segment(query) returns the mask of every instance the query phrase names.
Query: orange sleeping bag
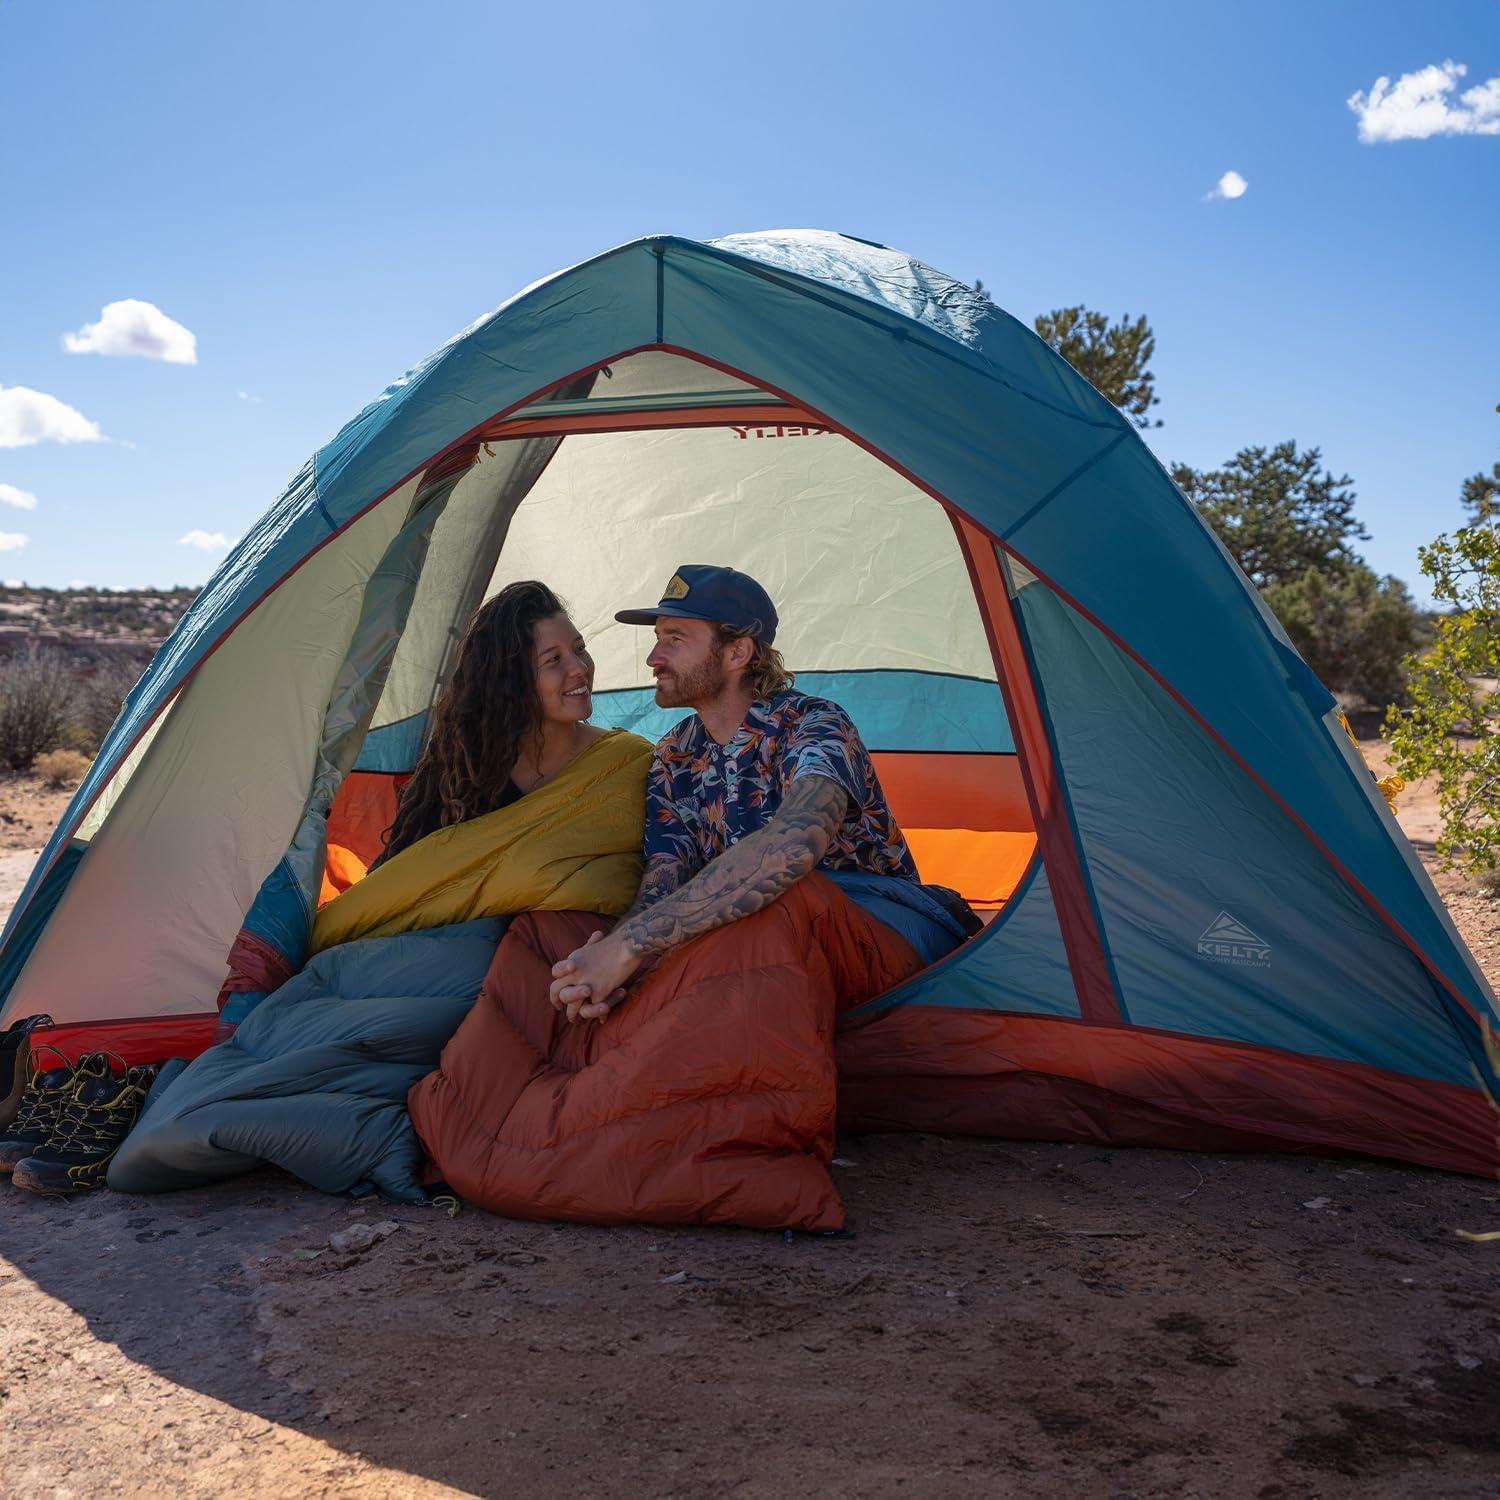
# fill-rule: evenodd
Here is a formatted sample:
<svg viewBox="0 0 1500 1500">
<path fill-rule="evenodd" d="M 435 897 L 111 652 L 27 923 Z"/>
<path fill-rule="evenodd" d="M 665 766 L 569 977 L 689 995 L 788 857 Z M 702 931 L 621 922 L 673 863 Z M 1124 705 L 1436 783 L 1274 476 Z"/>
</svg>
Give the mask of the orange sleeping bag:
<svg viewBox="0 0 1500 1500">
<path fill-rule="evenodd" d="M 549 1003 L 550 966 L 610 921 L 578 912 L 532 912 L 514 919 L 502 940 L 477 1003 L 442 1053 L 439 1067 L 411 1089 L 407 1107 L 427 1154 L 454 1191 L 480 1206 L 514 1217 L 612 1223 L 697 1223 L 829 1231 L 843 1224 L 843 1208 L 827 1169 L 833 1146 L 836 1086 L 832 1039 L 835 1014 L 894 985 L 921 967 L 911 945 L 842 894 L 832 881 L 815 873 L 761 912 L 699 938 L 666 956 L 604 1023 L 568 1023 Z"/>
</svg>

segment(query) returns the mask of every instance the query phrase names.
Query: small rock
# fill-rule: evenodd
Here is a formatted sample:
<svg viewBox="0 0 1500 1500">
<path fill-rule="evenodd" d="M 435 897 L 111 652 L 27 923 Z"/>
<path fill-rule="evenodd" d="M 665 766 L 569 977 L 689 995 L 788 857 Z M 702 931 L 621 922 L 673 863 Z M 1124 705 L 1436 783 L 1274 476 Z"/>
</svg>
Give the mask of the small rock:
<svg viewBox="0 0 1500 1500">
<path fill-rule="evenodd" d="M 524 1266 L 534 1264 L 543 1259 L 539 1255 L 523 1250 L 514 1250 L 504 1254 L 501 1258 L 504 1263 L 514 1266 Z"/>
<path fill-rule="evenodd" d="M 1472 1371 L 1480 1366 L 1481 1360 L 1473 1355 L 1461 1353 L 1455 1356 L 1455 1361 L 1460 1368 L 1466 1371 Z"/>
<path fill-rule="evenodd" d="M 834 1157 L 831 1161 L 831 1165 L 839 1167 L 855 1167 L 859 1164 L 852 1160 L 841 1157 Z"/>
<path fill-rule="evenodd" d="M 1364 1373 L 1358 1373 L 1348 1376 L 1349 1380 L 1358 1387 L 1368 1388 L 1378 1384 L 1378 1377 Z"/>
<path fill-rule="evenodd" d="M 1320 1210 L 1327 1207 L 1330 1203 L 1331 1199 L 1325 1196 L 1320 1196 L 1313 1199 L 1305 1201 L 1302 1206 L 1311 1210 Z"/>
<path fill-rule="evenodd" d="M 382 1221 L 375 1223 L 357 1223 L 329 1235 L 328 1243 L 330 1248 L 341 1254 L 359 1253 L 398 1230 L 400 1225 L 393 1221 Z"/>
<path fill-rule="evenodd" d="M 689 1276 L 685 1269 L 676 1273 L 660 1277 L 659 1282 L 664 1285 L 679 1284 L 685 1282 Z"/>
</svg>

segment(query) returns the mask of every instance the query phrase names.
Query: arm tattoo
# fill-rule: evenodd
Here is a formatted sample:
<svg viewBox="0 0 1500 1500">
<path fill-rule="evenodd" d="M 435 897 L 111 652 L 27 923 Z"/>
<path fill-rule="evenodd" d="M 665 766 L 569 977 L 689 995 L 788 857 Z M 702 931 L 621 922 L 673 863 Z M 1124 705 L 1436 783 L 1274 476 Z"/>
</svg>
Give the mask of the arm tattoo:
<svg viewBox="0 0 1500 1500">
<path fill-rule="evenodd" d="M 688 871 L 681 861 L 670 856 L 656 855 L 647 861 L 638 891 L 631 905 L 617 925 L 624 925 L 640 912 L 652 906 L 681 886 L 688 877 Z"/>
<path fill-rule="evenodd" d="M 812 871 L 822 859 L 847 809 L 847 795 L 837 783 L 824 777 L 806 777 L 793 783 L 777 812 L 765 826 L 723 852 L 678 889 L 624 919 L 614 931 L 633 955 L 644 957 L 666 951 L 701 934 L 759 911 Z"/>
</svg>

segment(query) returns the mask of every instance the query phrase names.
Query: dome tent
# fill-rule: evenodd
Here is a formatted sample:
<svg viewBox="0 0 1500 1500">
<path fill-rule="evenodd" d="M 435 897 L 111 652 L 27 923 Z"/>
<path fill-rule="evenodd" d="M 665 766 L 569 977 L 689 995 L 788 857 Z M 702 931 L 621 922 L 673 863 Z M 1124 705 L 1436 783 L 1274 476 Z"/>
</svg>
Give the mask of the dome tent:
<svg viewBox="0 0 1500 1500">
<path fill-rule="evenodd" d="M 651 596 L 680 561 L 724 561 L 759 576 L 782 608 L 781 645 L 802 686 L 840 700 L 861 728 L 924 872 L 994 912 L 983 933 L 941 963 L 846 1018 L 839 1047 L 844 1108 L 850 1123 L 1203 1147 L 1360 1150 L 1479 1172 L 1494 1164 L 1481 1029 L 1495 1002 L 1339 724 L 1332 700 L 1127 420 L 1020 323 L 968 288 L 890 249 L 842 235 L 797 230 L 697 242 L 658 236 L 621 247 L 530 287 L 395 384 L 314 457 L 221 567 L 138 684 L 24 891 L 0 947 L 1 1020 L 48 1010 L 63 1042 L 151 1058 L 204 1045 L 235 952 L 244 990 L 296 963 L 331 851 L 363 855 L 416 751 L 463 622 L 482 599 L 514 577 L 542 576 L 569 599 L 600 665 L 596 719 L 655 732 L 670 721 L 650 704 L 646 633 L 612 622 L 615 607 Z"/>
</svg>

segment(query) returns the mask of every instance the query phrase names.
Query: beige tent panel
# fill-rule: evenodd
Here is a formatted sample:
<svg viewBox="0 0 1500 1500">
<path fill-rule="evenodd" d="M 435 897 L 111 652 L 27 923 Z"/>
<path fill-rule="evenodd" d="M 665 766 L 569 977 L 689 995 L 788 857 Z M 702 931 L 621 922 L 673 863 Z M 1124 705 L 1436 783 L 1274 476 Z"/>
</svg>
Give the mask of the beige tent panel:
<svg viewBox="0 0 1500 1500">
<path fill-rule="evenodd" d="M 255 894 L 285 852 L 305 805 L 329 695 L 358 618 L 365 584 L 406 515 L 417 484 L 412 480 L 308 560 L 247 617 L 185 685 L 94 838 L 10 995 L 6 1016 L 46 1011 L 58 1021 L 210 1011 L 227 971 L 225 959 Z"/>
<path fill-rule="evenodd" d="M 994 682 L 995 669 L 967 571 L 943 508 L 893 470 L 839 434 L 772 425 L 764 428 L 706 428 L 569 436 L 515 515 L 487 595 L 516 579 L 536 577 L 550 584 L 568 601 L 595 657 L 600 690 L 648 686 L 649 632 L 613 621 L 617 608 L 656 602 L 678 563 L 724 563 L 753 574 L 783 606 L 778 644 L 793 670 L 904 669 L 964 674 Z"/>
</svg>

